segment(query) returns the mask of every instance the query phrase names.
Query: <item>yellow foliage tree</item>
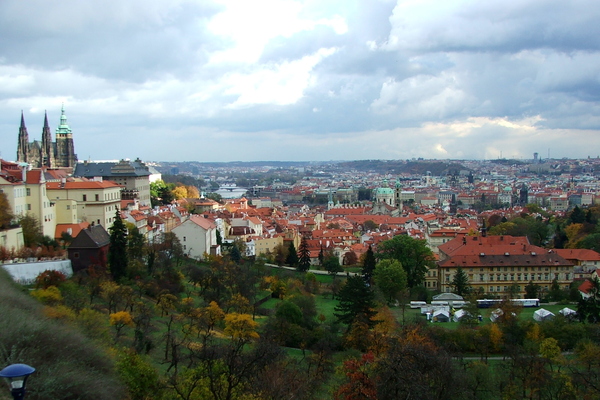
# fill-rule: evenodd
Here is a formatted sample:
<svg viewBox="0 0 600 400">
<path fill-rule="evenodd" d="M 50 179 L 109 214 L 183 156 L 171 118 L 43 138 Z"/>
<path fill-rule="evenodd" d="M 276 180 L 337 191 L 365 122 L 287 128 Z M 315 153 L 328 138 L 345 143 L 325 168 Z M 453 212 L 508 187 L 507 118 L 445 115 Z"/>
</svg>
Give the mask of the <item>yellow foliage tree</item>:
<svg viewBox="0 0 600 400">
<path fill-rule="evenodd" d="M 171 192 L 173 196 L 176 200 L 180 200 L 188 197 L 188 192 L 185 186 L 176 186 Z"/>
<path fill-rule="evenodd" d="M 55 286 L 49 286 L 48 288 L 35 290 L 31 292 L 31 295 L 39 301 L 47 305 L 56 305 L 62 302 L 63 298 L 61 293 L 59 289 Z"/>
<path fill-rule="evenodd" d="M 52 307 L 48 306 L 43 309 L 44 315 L 52 319 L 56 319 L 72 321 L 75 320 L 76 316 L 75 312 L 70 308 L 63 305 L 59 305 Z"/>
<path fill-rule="evenodd" d="M 392 335 L 398 329 L 398 324 L 395 317 L 392 313 L 389 307 L 381 307 L 373 319 L 378 322 L 373 328 L 371 336 L 371 342 L 368 349 L 377 356 L 386 352 L 388 347 L 388 337 Z"/>
<path fill-rule="evenodd" d="M 559 360 L 561 356 L 561 350 L 557 340 L 554 338 L 546 338 L 541 342 L 540 347 L 540 354 L 541 356 L 550 360 L 555 361 Z"/>
<path fill-rule="evenodd" d="M 109 315 L 109 322 L 111 326 L 115 327 L 116 333 L 117 338 L 121 335 L 121 330 L 126 326 L 133 326 L 134 322 L 132 317 L 130 313 L 126 311 L 121 311 L 119 312 L 113 313 Z"/>
<path fill-rule="evenodd" d="M 193 186 L 186 186 L 187 194 L 187 198 L 200 198 L 200 194 L 197 187 Z"/>
<path fill-rule="evenodd" d="M 495 351 L 499 351 L 501 348 L 503 341 L 503 334 L 501 330 L 497 324 L 492 324 L 490 327 L 489 335 L 491 344 L 493 345 Z"/>
<path fill-rule="evenodd" d="M 253 320 L 250 314 L 230 313 L 225 316 L 225 326 L 224 333 L 232 339 L 232 340 L 240 342 L 247 342 L 254 339 L 258 339 L 259 335 L 256 331 L 258 324 L 257 322 Z"/>
</svg>

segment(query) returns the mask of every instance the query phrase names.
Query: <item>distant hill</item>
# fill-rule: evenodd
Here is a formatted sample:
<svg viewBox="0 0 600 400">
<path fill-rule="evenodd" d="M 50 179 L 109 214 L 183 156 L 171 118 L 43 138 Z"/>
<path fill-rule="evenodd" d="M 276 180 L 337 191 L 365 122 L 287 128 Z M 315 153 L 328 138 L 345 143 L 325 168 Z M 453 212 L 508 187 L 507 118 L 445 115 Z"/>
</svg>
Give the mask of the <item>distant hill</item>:
<svg viewBox="0 0 600 400">
<path fill-rule="evenodd" d="M 360 160 L 340 163 L 336 166 L 346 169 L 352 169 L 362 171 L 371 171 L 381 173 L 386 173 L 395 175 L 400 174 L 424 175 L 429 171 L 434 176 L 440 176 L 457 173 L 461 170 L 468 169 L 459 162 L 455 161 L 425 160 L 408 161 L 402 160 Z"/>
</svg>

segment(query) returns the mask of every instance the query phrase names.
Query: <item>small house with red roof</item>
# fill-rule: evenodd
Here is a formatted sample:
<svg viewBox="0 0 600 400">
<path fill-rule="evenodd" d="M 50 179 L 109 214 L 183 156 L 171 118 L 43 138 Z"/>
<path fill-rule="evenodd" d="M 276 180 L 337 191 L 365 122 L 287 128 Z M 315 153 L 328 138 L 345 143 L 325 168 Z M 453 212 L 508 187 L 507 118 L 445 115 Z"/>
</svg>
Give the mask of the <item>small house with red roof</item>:
<svg viewBox="0 0 600 400">
<path fill-rule="evenodd" d="M 191 215 L 188 219 L 176 227 L 171 230 L 178 238 L 183 248 L 183 252 L 190 257 L 200 260 L 204 259 L 206 254 L 213 255 L 220 255 L 220 247 L 217 243 L 217 235 L 216 237 L 217 226 L 214 221 L 201 215 Z"/>
</svg>

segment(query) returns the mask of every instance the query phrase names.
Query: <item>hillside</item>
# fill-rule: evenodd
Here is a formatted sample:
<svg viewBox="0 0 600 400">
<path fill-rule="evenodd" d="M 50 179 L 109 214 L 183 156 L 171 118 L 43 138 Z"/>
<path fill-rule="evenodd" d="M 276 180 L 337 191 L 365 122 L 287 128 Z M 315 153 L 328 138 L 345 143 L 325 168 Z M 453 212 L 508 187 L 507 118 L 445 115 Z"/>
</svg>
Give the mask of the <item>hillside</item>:
<svg viewBox="0 0 600 400">
<path fill-rule="evenodd" d="M 114 373 L 113 362 L 105 350 L 99 347 L 92 341 L 81 334 L 56 320 L 49 320 L 44 313 L 44 307 L 14 283 L 4 269 L 0 268 L 0 349 L 0 359 L 3 365 L 18 363 L 24 363 L 36 368 L 36 372 L 29 378 L 27 389 L 27 400 L 67 399 L 111 400 L 125 398 L 125 390 Z"/>
</svg>

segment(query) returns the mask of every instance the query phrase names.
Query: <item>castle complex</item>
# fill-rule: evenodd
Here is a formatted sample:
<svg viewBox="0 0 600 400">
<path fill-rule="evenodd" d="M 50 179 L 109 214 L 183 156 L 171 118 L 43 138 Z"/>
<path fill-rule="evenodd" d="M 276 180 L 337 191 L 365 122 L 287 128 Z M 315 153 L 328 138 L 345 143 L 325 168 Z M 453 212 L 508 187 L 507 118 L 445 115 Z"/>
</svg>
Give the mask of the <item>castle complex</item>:
<svg viewBox="0 0 600 400">
<path fill-rule="evenodd" d="M 52 142 L 52 137 L 48 121 L 47 113 L 45 114 L 44 125 L 42 131 L 42 138 L 41 142 L 36 140 L 29 142 L 29 137 L 22 112 L 18 138 L 17 161 L 30 164 L 33 168 L 40 168 L 43 166 L 51 168 L 75 168 L 77 161 L 77 157 L 74 150 L 74 145 L 71 128 L 68 125 L 64 109 L 64 105 L 61 110 L 60 124 L 56 130 L 56 141 Z"/>
</svg>

